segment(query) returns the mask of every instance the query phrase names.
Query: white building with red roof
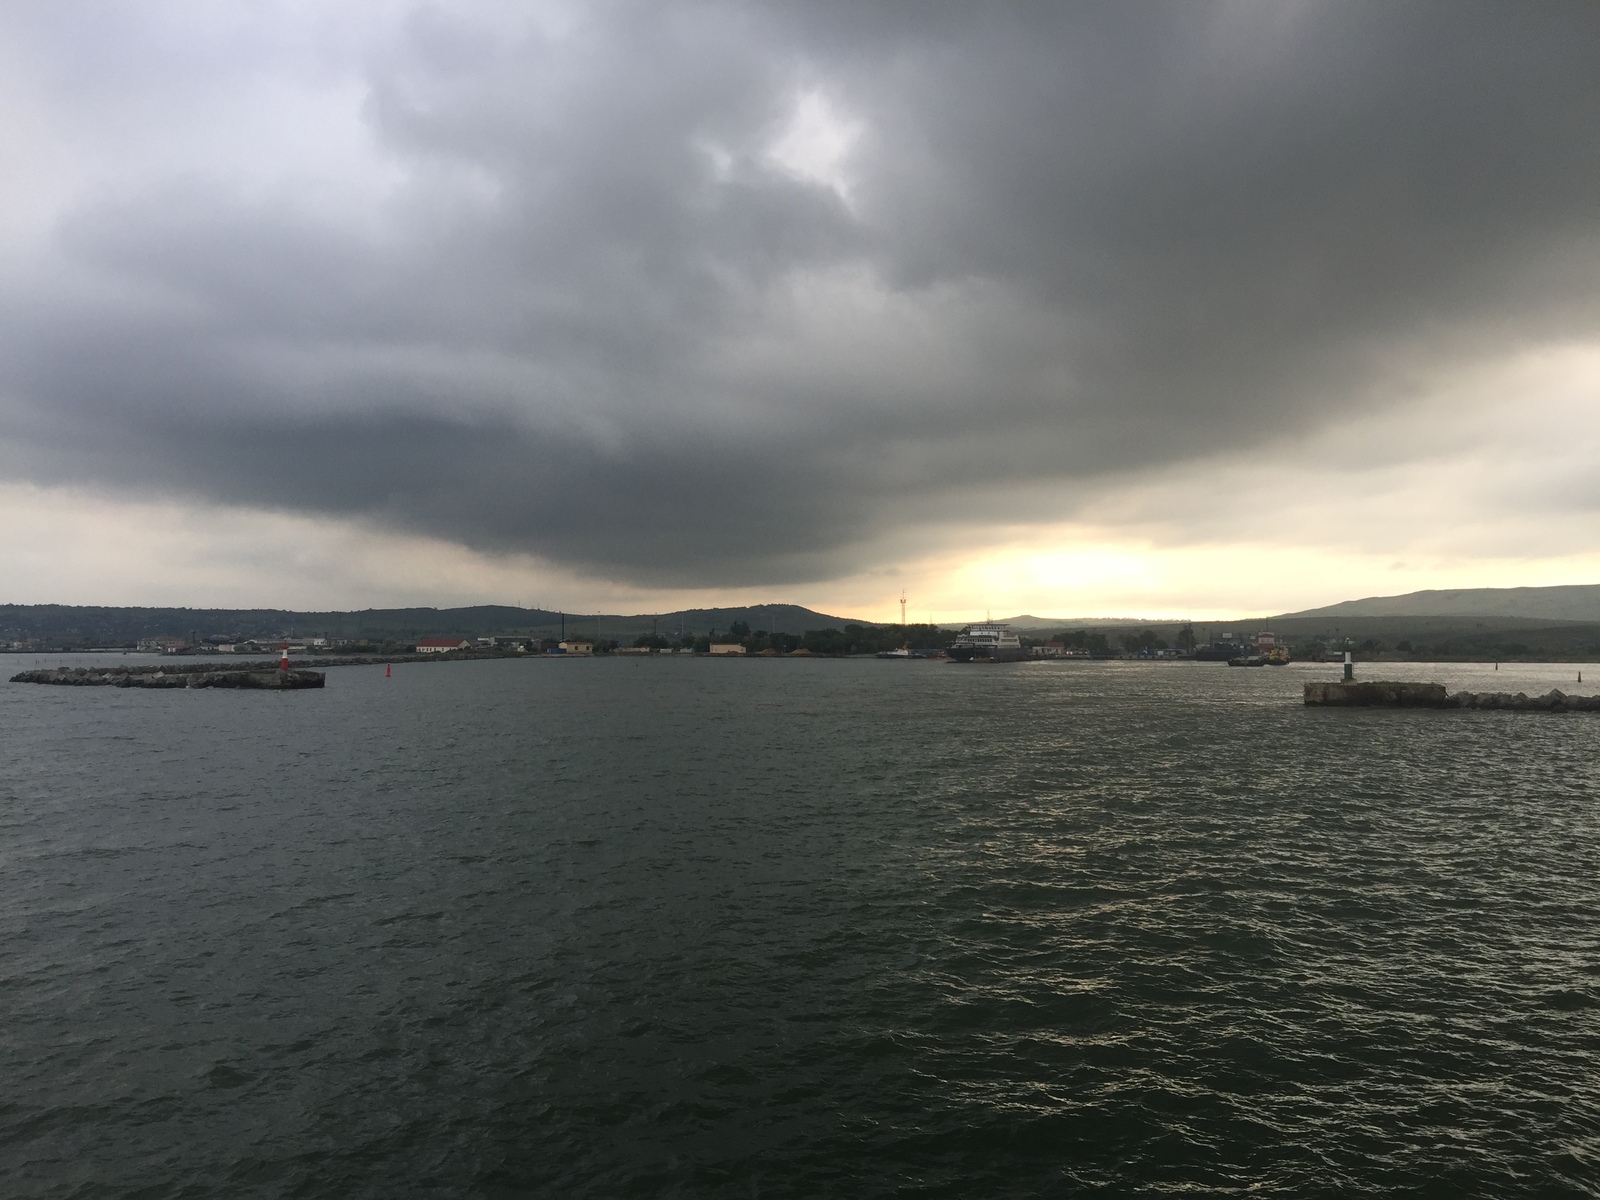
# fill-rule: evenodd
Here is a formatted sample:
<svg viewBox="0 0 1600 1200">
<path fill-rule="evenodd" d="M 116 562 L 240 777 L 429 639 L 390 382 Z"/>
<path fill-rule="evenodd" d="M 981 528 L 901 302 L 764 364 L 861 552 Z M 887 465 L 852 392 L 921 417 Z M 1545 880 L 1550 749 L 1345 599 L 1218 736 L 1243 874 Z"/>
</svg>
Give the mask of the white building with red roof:
<svg viewBox="0 0 1600 1200">
<path fill-rule="evenodd" d="M 442 653 L 471 648 L 471 643 L 467 639 L 459 638 L 425 638 L 418 641 L 415 648 L 417 653 Z"/>
</svg>

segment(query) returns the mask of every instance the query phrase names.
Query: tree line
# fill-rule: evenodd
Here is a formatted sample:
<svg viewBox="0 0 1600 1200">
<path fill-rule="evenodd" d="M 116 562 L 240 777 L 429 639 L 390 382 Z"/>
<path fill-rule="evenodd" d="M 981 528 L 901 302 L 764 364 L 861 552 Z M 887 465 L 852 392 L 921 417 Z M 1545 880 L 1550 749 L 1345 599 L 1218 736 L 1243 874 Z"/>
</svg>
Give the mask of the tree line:
<svg viewBox="0 0 1600 1200">
<path fill-rule="evenodd" d="M 657 635 L 643 635 L 634 640 L 634 646 L 643 648 L 688 650 L 706 654 L 712 644 L 739 644 L 750 654 L 771 650 L 782 655 L 802 649 L 818 655 L 844 655 L 876 653 L 906 647 L 913 649 L 944 649 L 953 640 L 954 634 L 936 625 L 918 624 L 877 626 L 849 623 L 841 629 L 829 628 L 807 631 L 801 635 L 763 630 L 752 630 L 747 622 L 737 620 L 723 633 L 714 630 L 707 634 L 675 639 Z"/>
</svg>

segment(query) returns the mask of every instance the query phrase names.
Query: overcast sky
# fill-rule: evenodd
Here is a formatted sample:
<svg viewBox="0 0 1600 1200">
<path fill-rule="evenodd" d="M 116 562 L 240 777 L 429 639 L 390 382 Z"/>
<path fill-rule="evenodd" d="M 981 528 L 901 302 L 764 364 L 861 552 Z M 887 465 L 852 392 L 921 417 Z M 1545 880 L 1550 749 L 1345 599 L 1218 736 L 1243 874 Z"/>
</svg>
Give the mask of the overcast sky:
<svg viewBox="0 0 1600 1200">
<path fill-rule="evenodd" d="M 0 6 L 0 602 L 358 605 L 492 601 L 630 611 L 778 598 L 865 616 L 894 616 L 905 588 L 914 618 L 1008 611 L 1217 615 L 1269 611 L 1421 587 L 1600 581 L 1600 4 L 1506 3 L 665 4 L 49 3 Z"/>
</svg>

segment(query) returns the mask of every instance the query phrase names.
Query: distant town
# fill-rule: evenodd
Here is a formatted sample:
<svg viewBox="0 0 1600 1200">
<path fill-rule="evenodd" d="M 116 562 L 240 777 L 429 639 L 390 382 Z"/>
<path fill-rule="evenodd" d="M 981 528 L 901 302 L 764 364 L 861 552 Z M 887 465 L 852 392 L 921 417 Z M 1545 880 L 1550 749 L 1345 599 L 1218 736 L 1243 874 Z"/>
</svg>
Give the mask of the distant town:
<svg viewBox="0 0 1600 1200">
<path fill-rule="evenodd" d="M 164 635 L 140 638 L 131 645 L 77 645 L 67 640 L 23 639 L 11 642 L 6 649 L 21 653 L 117 651 L 176 656 L 209 655 L 269 655 L 287 651 L 290 655 L 382 656 L 405 655 L 471 657 L 510 655 L 688 655 L 764 657 L 869 657 L 901 651 L 903 657 L 941 658 L 960 631 L 934 624 L 868 625 L 853 623 L 796 634 L 751 628 L 747 622 L 733 621 L 727 629 L 677 637 L 642 633 L 626 644 L 614 638 L 528 636 L 516 633 L 475 636 L 437 635 L 405 640 L 256 633 L 248 636 L 194 632 L 187 637 Z M 1017 635 L 1027 657 L 1043 659 L 1211 658 L 1287 652 L 1271 631 L 1259 632 L 1248 640 L 1227 630 L 1205 646 L 1198 645 L 1193 625 L 1183 625 L 1166 636 L 1155 627 L 1108 632 L 1080 629 L 1039 636 Z"/>
<path fill-rule="evenodd" d="M 941 657 L 965 628 L 953 623 L 874 623 L 849 620 L 794 605 L 771 604 L 632 616 L 580 614 L 502 606 L 315 612 L 33 605 L 0 605 L 0 651 L 19 653 L 121 652 L 169 655 L 276 656 L 286 644 L 290 655 L 368 658 L 420 657 L 700 655 L 710 657 Z M 1067 660 L 1158 659 L 1313 661 L 1352 655 L 1357 661 L 1600 661 L 1600 621 L 1506 615 L 1366 613 L 1359 606 L 1378 602 L 1348 602 L 1335 608 L 1231 623 L 1188 621 L 1140 622 L 1110 618 L 1057 623 L 1024 615 L 1006 621 L 1024 658 Z M 1519 589 L 1519 603 L 1549 602 L 1574 589 Z"/>
<path fill-rule="evenodd" d="M 325 636 L 256 635 L 249 637 L 193 634 L 187 639 L 164 635 L 137 640 L 132 651 L 170 655 L 221 654 L 263 655 L 286 649 L 290 654 L 339 655 L 451 655 L 536 654 L 581 656 L 670 654 L 763 657 L 864 657 L 905 649 L 914 657 L 940 657 L 959 631 L 933 624 L 881 625 L 844 624 L 843 628 L 822 628 L 796 634 L 751 628 L 746 622 L 734 621 L 725 629 L 674 638 L 658 634 L 640 634 L 625 645 L 621 640 L 580 636 L 561 638 L 506 634 L 478 636 L 429 636 L 413 640 L 338 639 Z M 1100 631 L 1076 630 L 1038 637 L 1019 635 L 1019 643 L 1035 658 L 1176 658 L 1193 656 L 1196 647 L 1192 625 L 1176 630 L 1173 645 L 1154 628 L 1125 632 L 1113 638 Z M 1216 645 L 1237 654 L 1247 650 L 1230 635 Z M 46 648 L 39 644 L 14 643 L 11 649 L 38 652 Z M 1257 638 L 1264 652 L 1270 652 L 1275 644 L 1270 633 Z M 117 650 L 131 647 L 102 646 L 94 649 Z"/>
</svg>

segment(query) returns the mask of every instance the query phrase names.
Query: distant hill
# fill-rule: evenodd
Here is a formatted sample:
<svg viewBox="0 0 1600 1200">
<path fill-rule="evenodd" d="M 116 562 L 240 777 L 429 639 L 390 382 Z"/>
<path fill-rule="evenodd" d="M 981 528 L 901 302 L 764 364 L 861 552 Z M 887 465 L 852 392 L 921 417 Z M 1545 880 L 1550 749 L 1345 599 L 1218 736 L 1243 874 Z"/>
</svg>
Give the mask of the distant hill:
<svg viewBox="0 0 1600 1200">
<path fill-rule="evenodd" d="M 1350 600 L 1325 607 L 1283 614 L 1277 619 L 1325 619 L 1405 616 L 1424 617 L 1488 617 L 1590 622 L 1600 622 L 1600 585 L 1568 585 L 1547 587 L 1489 588 L 1420 591 L 1401 595 Z"/>
<path fill-rule="evenodd" d="M 798 605 L 782 604 L 770 604 L 741 608 L 735 607 L 683 610 L 652 617 L 648 615 L 614 619 L 619 621 L 640 623 L 639 632 L 649 632 L 653 619 L 663 635 L 681 629 L 685 632 L 703 632 L 713 629 L 726 631 L 734 622 L 742 621 L 755 629 L 800 635 L 810 630 L 829 628 L 841 629 L 847 624 L 871 625 L 875 622 L 823 614 Z"/>
<path fill-rule="evenodd" d="M 47 605 L 0 605 L 0 645 L 15 641 L 43 641 L 62 644 L 109 646 L 132 645 L 142 638 L 264 638 L 322 636 L 338 639 L 406 640 L 426 636 L 552 635 L 560 632 L 625 640 L 650 632 L 700 634 L 714 629 L 724 631 L 740 620 L 757 629 L 797 634 L 831 627 L 841 629 L 852 621 L 795 605 L 775 604 L 750 607 L 709 608 L 643 615 L 581 614 L 493 605 L 452 608 L 413 608 L 315 612 L 269 609 L 210 609 Z"/>
<path fill-rule="evenodd" d="M 1074 617 L 1042 618 L 1027 614 L 1001 619 L 1019 632 L 1058 631 L 1093 628 L 1118 628 L 1182 626 L 1191 622 L 1180 618 L 1096 617 L 1092 618 Z M 963 622 L 949 627 L 959 629 L 967 624 Z"/>
</svg>

